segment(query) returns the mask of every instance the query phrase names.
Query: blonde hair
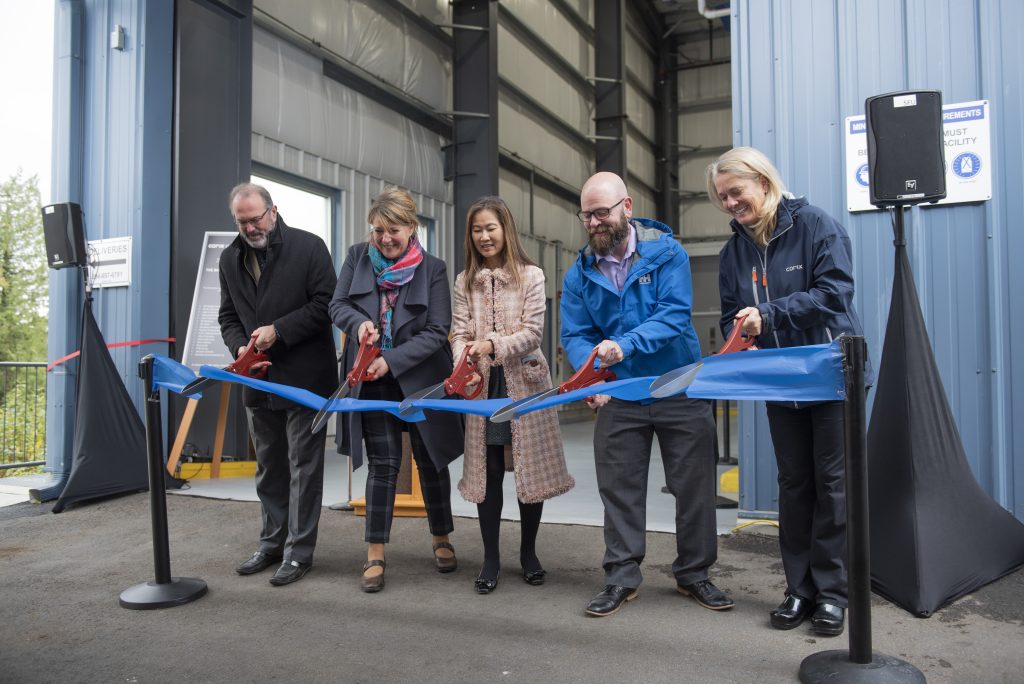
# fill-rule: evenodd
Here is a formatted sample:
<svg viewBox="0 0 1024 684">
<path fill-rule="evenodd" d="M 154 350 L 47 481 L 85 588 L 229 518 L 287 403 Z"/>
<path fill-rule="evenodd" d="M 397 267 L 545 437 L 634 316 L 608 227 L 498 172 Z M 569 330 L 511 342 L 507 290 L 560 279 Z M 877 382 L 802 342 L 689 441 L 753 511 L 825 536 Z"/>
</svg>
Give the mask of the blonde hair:
<svg viewBox="0 0 1024 684">
<path fill-rule="evenodd" d="M 388 186 L 372 202 L 367 219 L 371 226 L 377 225 L 400 226 L 409 226 L 413 227 L 414 232 L 419 223 L 416 204 L 410 193 L 403 189 L 393 186 Z"/>
<path fill-rule="evenodd" d="M 514 218 L 506 202 L 500 196 L 485 196 L 476 200 L 467 211 L 465 243 L 465 267 L 464 284 L 467 296 L 471 294 L 471 287 L 476 274 L 483 269 L 483 258 L 477 250 L 472 239 L 472 227 L 473 221 L 478 213 L 485 210 L 490 211 L 495 215 L 503 231 L 503 249 L 500 255 L 505 269 L 509 271 L 517 287 L 521 286 L 522 279 L 521 274 L 524 267 L 528 265 L 536 265 L 526 252 L 519 238 Z"/>
<path fill-rule="evenodd" d="M 706 168 L 705 177 L 708 196 L 713 205 L 720 210 L 727 213 L 715 186 L 715 178 L 721 174 L 731 174 L 739 178 L 764 183 L 766 196 L 755 223 L 750 227 L 757 242 L 766 247 L 776 223 L 778 207 L 783 197 L 791 196 L 786 189 L 780 173 L 765 154 L 752 147 L 737 147 L 726 152 Z"/>
</svg>

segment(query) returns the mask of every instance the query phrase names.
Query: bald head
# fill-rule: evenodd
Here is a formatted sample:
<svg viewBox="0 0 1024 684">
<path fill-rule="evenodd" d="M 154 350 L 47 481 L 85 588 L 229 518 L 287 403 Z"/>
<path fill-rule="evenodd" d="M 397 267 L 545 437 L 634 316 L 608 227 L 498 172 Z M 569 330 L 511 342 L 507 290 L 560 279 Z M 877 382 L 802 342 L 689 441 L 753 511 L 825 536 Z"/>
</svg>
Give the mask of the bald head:
<svg viewBox="0 0 1024 684">
<path fill-rule="evenodd" d="M 588 200 L 595 202 L 594 207 L 607 206 L 620 200 L 628 195 L 625 183 L 617 174 L 610 172 L 598 172 L 589 178 L 585 183 L 581 191 L 581 205 L 583 209 L 587 209 Z M 608 204 L 601 204 L 598 200 L 608 201 Z"/>
</svg>

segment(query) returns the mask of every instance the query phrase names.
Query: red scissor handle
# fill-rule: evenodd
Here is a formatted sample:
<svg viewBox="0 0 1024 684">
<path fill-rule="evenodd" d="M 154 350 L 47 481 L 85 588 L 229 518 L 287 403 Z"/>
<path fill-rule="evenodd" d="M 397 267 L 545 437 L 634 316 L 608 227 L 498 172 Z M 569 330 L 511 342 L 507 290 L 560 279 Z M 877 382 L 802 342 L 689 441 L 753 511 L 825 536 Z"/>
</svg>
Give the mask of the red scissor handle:
<svg viewBox="0 0 1024 684">
<path fill-rule="evenodd" d="M 476 364 L 468 355 L 469 349 L 468 345 L 463 351 L 451 375 L 444 381 L 445 391 L 448 396 L 457 394 L 467 399 L 475 399 L 481 392 L 483 388 L 483 382 L 478 382 L 474 390 L 467 393 L 466 388 L 476 372 Z"/>
<path fill-rule="evenodd" d="M 741 351 L 748 349 L 756 349 L 754 343 L 756 339 L 752 336 L 744 337 L 742 333 L 742 326 L 747 316 L 738 317 L 729 337 L 720 349 L 715 353 L 718 355 L 731 353 Z"/>
<path fill-rule="evenodd" d="M 352 368 L 346 377 L 347 384 L 352 387 L 361 382 L 372 379 L 367 374 L 368 367 L 381 353 L 380 347 L 370 342 L 371 335 L 367 334 L 361 343 Z"/>
<path fill-rule="evenodd" d="M 587 387 L 602 381 L 612 381 L 616 379 L 615 373 L 608 369 L 595 369 L 594 365 L 597 355 L 597 347 L 595 347 L 590 354 L 587 360 L 577 372 L 559 386 L 559 393 L 562 394 Z"/>
<path fill-rule="evenodd" d="M 262 366 L 256 369 L 251 368 L 256 364 L 265 362 L 269 363 L 270 359 L 266 354 L 257 350 L 255 346 L 256 337 L 253 336 L 243 351 L 234 362 L 228 365 L 225 369 L 226 371 L 245 376 L 260 378 L 265 376 L 267 372 L 267 366 Z"/>
</svg>

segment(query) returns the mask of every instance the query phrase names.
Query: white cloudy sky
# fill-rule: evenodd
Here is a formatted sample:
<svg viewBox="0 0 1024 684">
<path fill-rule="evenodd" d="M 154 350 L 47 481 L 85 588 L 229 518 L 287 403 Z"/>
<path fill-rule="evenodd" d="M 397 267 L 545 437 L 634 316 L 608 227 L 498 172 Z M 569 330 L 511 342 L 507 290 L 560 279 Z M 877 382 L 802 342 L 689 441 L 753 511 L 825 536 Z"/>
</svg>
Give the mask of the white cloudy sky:
<svg viewBox="0 0 1024 684">
<path fill-rule="evenodd" d="M 38 174 L 43 205 L 51 202 L 50 187 L 53 57 L 53 23 L 55 0 L 0 0 L 0 93 L 4 94 L 0 112 L 0 178 L 7 179 L 20 167 L 26 176 Z"/>
</svg>

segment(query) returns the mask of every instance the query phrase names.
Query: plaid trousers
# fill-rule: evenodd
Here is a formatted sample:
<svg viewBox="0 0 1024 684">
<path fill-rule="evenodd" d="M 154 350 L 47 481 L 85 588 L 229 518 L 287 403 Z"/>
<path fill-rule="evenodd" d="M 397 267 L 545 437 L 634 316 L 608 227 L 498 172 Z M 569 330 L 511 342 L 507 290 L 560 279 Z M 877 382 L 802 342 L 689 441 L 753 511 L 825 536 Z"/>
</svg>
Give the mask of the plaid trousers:
<svg viewBox="0 0 1024 684">
<path fill-rule="evenodd" d="M 384 411 L 373 411 L 362 414 L 362 427 L 368 466 L 368 475 L 366 485 L 366 516 L 365 541 L 369 543 L 388 543 L 390 535 L 397 481 L 402 457 L 402 431 L 408 430 L 413 454 L 419 473 L 419 478 L 431 534 L 438 536 L 449 534 L 454 529 L 451 508 L 451 486 L 448 468 L 438 470 L 430 458 L 425 444 L 415 424 L 406 422 Z M 379 380 L 364 383 L 359 394 L 361 399 L 399 401 L 404 398 L 398 382 L 390 374 Z"/>
</svg>

